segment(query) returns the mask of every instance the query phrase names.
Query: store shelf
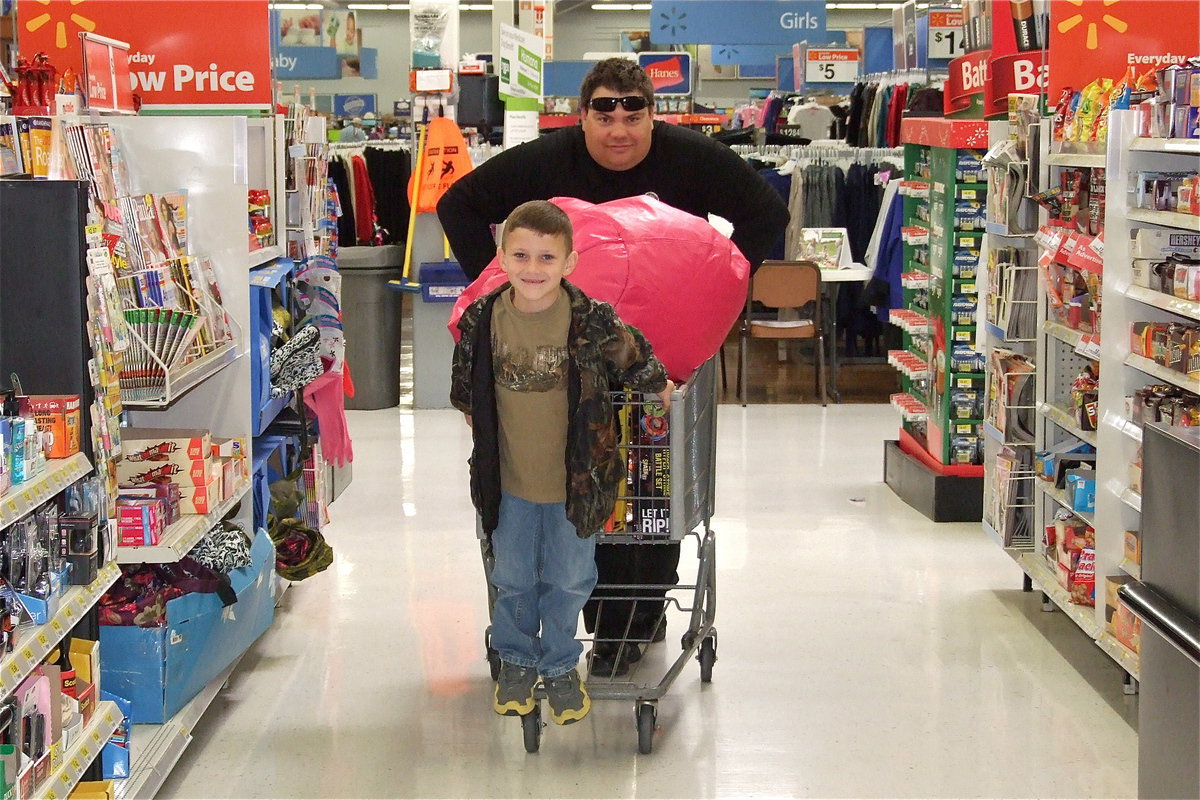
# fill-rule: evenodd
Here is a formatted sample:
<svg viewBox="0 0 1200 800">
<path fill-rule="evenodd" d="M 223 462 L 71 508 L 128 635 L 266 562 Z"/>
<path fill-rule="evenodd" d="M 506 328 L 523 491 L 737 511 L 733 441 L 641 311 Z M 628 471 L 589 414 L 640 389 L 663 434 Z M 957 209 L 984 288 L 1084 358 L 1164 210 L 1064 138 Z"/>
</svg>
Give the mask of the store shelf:
<svg viewBox="0 0 1200 800">
<path fill-rule="evenodd" d="M 1141 580 L 1141 565 L 1133 562 L 1128 559 L 1123 559 L 1119 566 L 1119 567 L 1123 572 L 1137 580 Z"/>
<path fill-rule="evenodd" d="M 208 684 L 172 718 L 161 725 L 136 724 L 131 727 L 131 762 L 129 778 L 115 781 L 115 797 L 125 799 L 154 797 L 192 739 L 192 731 L 241 660 L 241 656 Z"/>
<path fill-rule="evenodd" d="M 1060 153 L 1050 153 L 1045 159 L 1048 164 L 1053 166 L 1091 168 L 1105 168 L 1107 161 L 1106 153 L 1092 154 Z"/>
<path fill-rule="evenodd" d="M 1084 606 L 1071 603 L 1069 593 L 1059 585 L 1057 578 L 1043 556 L 1035 552 L 1021 554 L 1017 560 L 1034 584 L 1057 606 L 1068 616 L 1092 639 L 1096 640 L 1102 632 L 1096 620 L 1095 609 L 1090 606 Z"/>
<path fill-rule="evenodd" d="M 1047 320 L 1042 324 L 1042 331 L 1046 334 L 1073 347 L 1077 347 L 1085 334 L 1080 331 L 1072 329 L 1062 324 Z"/>
<path fill-rule="evenodd" d="M 1131 676 L 1135 679 L 1140 680 L 1140 659 L 1138 654 L 1128 649 L 1109 633 L 1106 631 L 1096 638 L 1096 644 L 1111 657 Z"/>
<path fill-rule="evenodd" d="M 122 397 L 123 406 L 127 409 L 160 409 L 168 407 L 183 395 L 227 366 L 235 362 L 241 356 L 235 343 L 228 343 L 219 347 L 212 352 L 184 366 L 169 372 L 167 385 L 162 391 L 151 397 L 133 400 Z"/>
<path fill-rule="evenodd" d="M 248 268 L 253 269 L 257 267 L 270 262 L 283 256 L 283 248 L 277 245 L 270 246 L 251 251 L 248 257 Z"/>
<path fill-rule="evenodd" d="M 1109 412 L 1104 416 L 1104 421 L 1126 436 L 1141 444 L 1143 437 L 1142 427 L 1125 417 L 1115 413 Z"/>
<path fill-rule="evenodd" d="M 1125 488 L 1119 495 L 1119 499 L 1127 505 L 1140 513 L 1142 509 L 1142 494 L 1130 488 Z"/>
<path fill-rule="evenodd" d="M 1043 401 L 1038 407 L 1038 412 L 1056 425 L 1082 441 L 1093 446 L 1097 446 L 1097 436 L 1095 431 L 1084 431 L 1076 422 L 1072 414 L 1060 407 Z"/>
<path fill-rule="evenodd" d="M 1133 221 L 1147 223 L 1195 232 L 1200 232 L 1200 216 L 1167 211 L 1161 211 L 1139 208 L 1132 208 L 1127 210 L 1128 219 Z"/>
<path fill-rule="evenodd" d="M 1065 490 L 1055 488 L 1051 482 L 1039 480 L 1038 483 L 1040 489 L 1064 508 L 1094 527 L 1094 513 L 1081 511 L 1074 509 L 1071 505 L 1067 497 Z"/>
<path fill-rule="evenodd" d="M 1193 320 L 1200 321 L 1200 302 L 1179 298 L 1143 286 L 1129 286 L 1125 292 L 1126 296 L 1143 303 L 1187 317 Z"/>
<path fill-rule="evenodd" d="M 985 230 L 991 236 L 1014 239 L 1021 239 L 1032 238 L 1035 234 L 1031 232 L 1027 233 L 1010 233 L 1004 224 L 990 221 L 986 223 Z"/>
<path fill-rule="evenodd" d="M 95 604 L 103 593 L 116 581 L 121 571 L 115 562 L 109 562 L 99 571 L 96 581 L 86 586 L 71 587 L 59 600 L 58 612 L 45 624 L 38 626 L 24 625 L 17 628 L 14 650 L 0 659 L 0 698 L 16 689 L 20 684 L 45 658 Z"/>
<path fill-rule="evenodd" d="M 0 500 L 0 528 L 7 527 L 53 497 L 71 484 L 91 471 L 90 463 L 84 454 L 78 453 L 65 459 L 56 459 L 48 461 L 45 469 L 31 479 L 12 487 Z"/>
<path fill-rule="evenodd" d="M 925 405 L 910 393 L 895 393 L 889 396 L 890 405 L 902 415 L 903 419 L 910 422 L 923 422 L 928 420 L 928 411 Z"/>
<path fill-rule="evenodd" d="M 1154 361 L 1137 355 L 1131 354 L 1124 359 L 1124 364 L 1135 368 L 1151 376 L 1196 394 L 1200 394 L 1200 378 L 1195 378 L 1161 365 Z"/>
<path fill-rule="evenodd" d="M 1185 154 L 1200 155 L 1200 139 L 1172 139 L 1139 137 L 1133 139 L 1130 149 L 1134 151 Z"/>
<path fill-rule="evenodd" d="M 52 771 L 45 782 L 34 788 L 32 797 L 56 800 L 67 797 L 82 778 L 84 773 L 101 753 L 104 745 L 118 728 L 123 718 L 115 702 L 102 700 L 97 706 L 90 721 L 82 730 L 78 738 L 63 754 L 58 768 Z"/>
<path fill-rule="evenodd" d="M 118 546 L 117 551 L 117 562 L 122 564 L 175 562 L 184 557 L 210 529 L 219 523 L 237 503 L 241 501 L 251 483 L 248 478 L 241 481 L 234 489 L 233 493 L 207 515 L 183 515 L 181 519 L 167 528 L 157 545 L 139 546 Z"/>
</svg>

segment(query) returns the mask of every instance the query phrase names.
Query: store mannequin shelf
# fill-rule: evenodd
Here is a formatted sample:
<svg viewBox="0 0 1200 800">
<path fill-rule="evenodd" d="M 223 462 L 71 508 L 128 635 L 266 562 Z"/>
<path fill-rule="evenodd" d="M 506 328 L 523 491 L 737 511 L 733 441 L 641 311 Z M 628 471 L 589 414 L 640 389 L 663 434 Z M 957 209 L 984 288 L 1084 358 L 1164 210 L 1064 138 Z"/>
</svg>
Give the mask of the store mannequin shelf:
<svg viewBox="0 0 1200 800">
<path fill-rule="evenodd" d="M 82 619 L 120 575 L 120 570 L 115 562 L 108 562 L 99 572 L 97 579 L 89 585 L 71 587 L 60 599 L 57 613 L 46 624 L 38 626 L 24 625 L 17 628 L 17 637 L 15 649 L 0 659 L 0 696 L 6 695 L 17 688 L 20 684 L 70 632 L 73 627 Z"/>
<path fill-rule="evenodd" d="M 39 506 L 91 471 L 91 466 L 87 457 L 80 452 L 65 459 L 48 460 L 46 470 L 29 480 L 14 486 L 0 499 L 0 529 L 7 527 Z"/>
<path fill-rule="evenodd" d="M 83 729 L 77 740 L 61 757 L 60 765 L 52 771 L 45 782 L 34 789 L 32 796 L 49 800 L 68 797 L 79 782 L 90 765 L 101 755 L 104 745 L 116 731 L 122 720 L 122 716 L 116 704 L 111 701 L 102 701 L 97 706 L 90 721 Z"/>
</svg>

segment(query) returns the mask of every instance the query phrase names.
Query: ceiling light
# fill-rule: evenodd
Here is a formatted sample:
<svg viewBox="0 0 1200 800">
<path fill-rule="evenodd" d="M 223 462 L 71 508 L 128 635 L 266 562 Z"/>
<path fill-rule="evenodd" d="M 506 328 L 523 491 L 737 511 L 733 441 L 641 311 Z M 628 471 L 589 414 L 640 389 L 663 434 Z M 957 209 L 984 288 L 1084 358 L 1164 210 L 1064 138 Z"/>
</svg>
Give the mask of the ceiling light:
<svg viewBox="0 0 1200 800">
<path fill-rule="evenodd" d="M 630 11 L 634 10 L 634 5 L 629 3 L 605 3 L 601 4 L 591 4 L 591 10 L 612 11 Z"/>
<path fill-rule="evenodd" d="M 459 3 L 459 9 L 463 11 L 493 11 L 493 3 Z"/>
<path fill-rule="evenodd" d="M 273 3 L 268 5 L 270 9 L 279 10 L 319 10 L 323 9 L 323 5 L 316 3 Z"/>
</svg>

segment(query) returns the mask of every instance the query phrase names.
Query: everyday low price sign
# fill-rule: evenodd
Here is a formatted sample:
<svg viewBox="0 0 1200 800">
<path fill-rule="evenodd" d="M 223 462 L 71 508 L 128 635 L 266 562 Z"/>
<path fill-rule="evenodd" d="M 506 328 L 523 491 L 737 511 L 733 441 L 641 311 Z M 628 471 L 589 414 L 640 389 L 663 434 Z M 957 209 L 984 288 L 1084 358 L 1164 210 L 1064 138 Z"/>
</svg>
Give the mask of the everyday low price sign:
<svg viewBox="0 0 1200 800">
<path fill-rule="evenodd" d="M 806 53 L 805 83 L 854 83 L 859 75 L 859 53 L 857 49 L 837 48 L 810 48 Z"/>
<path fill-rule="evenodd" d="M 128 67 L 133 92 L 141 96 L 144 109 L 192 108 L 261 109 L 271 108 L 270 30 L 267 3 L 257 0 L 208 0 L 202 3 L 173 0 L 109 0 L 85 3 L 80 0 L 18 0 L 20 52 L 26 59 L 43 50 L 60 72 L 68 68 L 83 74 L 80 32 L 93 33 L 129 43 Z"/>
<path fill-rule="evenodd" d="M 929 23 L 927 45 L 927 51 L 929 59 L 953 59 L 965 54 L 965 42 L 963 34 L 963 14 L 961 9 L 931 9 L 929 13 Z"/>
</svg>

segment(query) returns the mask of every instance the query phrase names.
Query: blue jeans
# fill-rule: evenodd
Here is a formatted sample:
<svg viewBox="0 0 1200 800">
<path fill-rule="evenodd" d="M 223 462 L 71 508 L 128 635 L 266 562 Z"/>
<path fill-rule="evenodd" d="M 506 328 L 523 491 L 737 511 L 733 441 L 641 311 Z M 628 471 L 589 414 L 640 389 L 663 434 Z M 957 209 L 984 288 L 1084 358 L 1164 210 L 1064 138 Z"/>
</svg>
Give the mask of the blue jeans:
<svg viewBox="0 0 1200 800">
<path fill-rule="evenodd" d="M 575 638 L 580 612 L 597 581 L 594 537 L 580 538 L 566 516 L 564 503 L 538 504 L 502 492 L 498 526 L 491 536 L 495 562 L 491 579 L 497 593 L 492 615 L 492 645 L 503 661 L 526 667 L 535 667 L 544 678 L 558 677 L 574 669 L 582 652 L 582 644 Z"/>
</svg>

